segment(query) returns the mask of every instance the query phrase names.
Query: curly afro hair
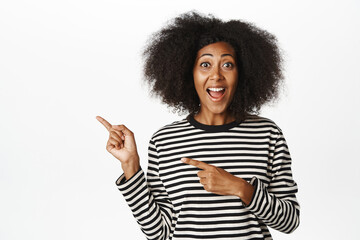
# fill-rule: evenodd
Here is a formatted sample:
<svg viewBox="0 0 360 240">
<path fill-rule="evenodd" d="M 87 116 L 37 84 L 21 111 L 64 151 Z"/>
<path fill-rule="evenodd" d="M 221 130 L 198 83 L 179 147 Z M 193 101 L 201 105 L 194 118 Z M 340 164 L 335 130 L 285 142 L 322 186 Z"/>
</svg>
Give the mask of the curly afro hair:
<svg viewBox="0 0 360 240">
<path fill-rule="evenodd" d="M 238 83 L 235 95 L 229 107 L 238 122 L 242 121 L 253 114 L 258 115 L 262 105 L 278 97 L 280 83 L 283 79 L 282 68 L 282 58 L 276 37 L 268 32 L 260 29 L 250 23 L 238 20 L 223 21 L 211 15 L 206 16 L 192 11 L 180 15 L 171 21 L 158 32 L 152 35 L 143 53 L 145 82 L 150 85 L 152 94 L 160 97 L 164 103 L 173 108 L 173 112 L 196 114 L 200 109 L 200 101 L 194 86 L 193 69 L 198 50 L 209 44 L 221 41 L 229 43 L 236 52 L 236 60 L 238 68 Z"/>
</svg>

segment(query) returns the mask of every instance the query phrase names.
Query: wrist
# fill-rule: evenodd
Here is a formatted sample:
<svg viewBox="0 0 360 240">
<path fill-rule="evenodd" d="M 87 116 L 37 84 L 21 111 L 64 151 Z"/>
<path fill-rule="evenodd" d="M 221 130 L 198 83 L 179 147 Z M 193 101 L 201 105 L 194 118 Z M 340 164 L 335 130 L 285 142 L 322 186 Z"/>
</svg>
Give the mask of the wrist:
<svg viewBox="0 0 360 240">
<path fill-rule="evenodd" d="M 241 199 L 242 201 L 246 206 L 250 204 L 252 200 L 252 198 L 254 194 L 255 189 L 254 186 L 247 182 L 246 181 L 245 187 L 243 193 L 243 195 Z"/>
<path fill-rule="evenodd" d="M 243 181 L 240 181 L 243 179 L 238 178 L 235 184 L 232 184 L 235 186 L 234 191 L 234 195 L 240 198 L 241 198 L 243 194 L 242 195 L 243 187 Z"/>
<path fill-rule="evenodd" d="M 246 205 L 248 205 L 251 201 L 253 196 L 254 190 L 254 186 L 253 186 L 249 183 L 243 179 L 239 179 L 238 184 L 236 184 L 236 190 L 234 195 L 240 198 L 242 202 Z"/>
<path fill-rule="evenodd" d="M 140 165 L 138 161 L 137 162 L 127 163 L 122 164 L 122 168 L 126 179 L 127 180 L 133 176 L 133 175 L 139 171 L 140 167 Z"/>
</svg>

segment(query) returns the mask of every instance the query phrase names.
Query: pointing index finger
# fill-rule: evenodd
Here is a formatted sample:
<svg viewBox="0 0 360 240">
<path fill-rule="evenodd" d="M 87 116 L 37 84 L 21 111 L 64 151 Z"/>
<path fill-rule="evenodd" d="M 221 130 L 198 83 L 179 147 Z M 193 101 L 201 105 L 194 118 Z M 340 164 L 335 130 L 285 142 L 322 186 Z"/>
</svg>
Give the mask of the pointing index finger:
<svg viewBox="0 0 360 240">
<path fill-rule="evenodd" d="M 206 170 L 214 166 L 208 164 L 201 161 L 196 160 L 188 158 L 181 158 L 182 161 L 187 164 L 192 165 L 201 169 Z"/>
<path fill-rule="evenodd" d="M 103 124 L 108 131 L 110 131 L 110 129 L 112 126 L 110 123 L 103 118 L 99 116 L 96 116 L 96 118 L 99 122 Z"/>
</svg>

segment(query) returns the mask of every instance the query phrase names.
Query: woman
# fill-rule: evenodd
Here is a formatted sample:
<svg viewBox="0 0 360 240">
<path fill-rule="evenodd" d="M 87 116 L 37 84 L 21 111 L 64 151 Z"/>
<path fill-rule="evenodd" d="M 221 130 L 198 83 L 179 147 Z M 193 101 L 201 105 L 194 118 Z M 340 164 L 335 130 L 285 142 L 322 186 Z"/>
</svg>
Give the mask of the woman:
<svg viewBox="0 0 360 240">
<path fill-rule="evenodd" d="M 190 12 L 179 16 L 155 35 L 145 51 L 145 75 L 154 93 L 159 95 L 165 103 L 181 112 L 190 112 L 186 118 L 167 125 L 155 132 L 149 142 L 149 159 L 146 179 L 140 164 L 133 133 L 123 125 L 112 125 L 102 118 L 96 118 L 111 132 L 106 149 L 121 162 L 124 173 L 117 179 L 116 183 L 126 200 L 147 239 L 272 239 L 267 226 L 286 233 L 294 231 L 299 224 L 299 206 L 296 198 L 297 186 L 292 177 L 290 153 L 281 130 L 271 119 L 258 116 L 258 111 L 264 103 L 277 97 L 280 83 L 283 78 L 281 71 L 281 58 L 274 36 L 250 24 L 237 20 L 225 22 L 211 16 L 204 16 L 194 12 Z"/>
</svg>

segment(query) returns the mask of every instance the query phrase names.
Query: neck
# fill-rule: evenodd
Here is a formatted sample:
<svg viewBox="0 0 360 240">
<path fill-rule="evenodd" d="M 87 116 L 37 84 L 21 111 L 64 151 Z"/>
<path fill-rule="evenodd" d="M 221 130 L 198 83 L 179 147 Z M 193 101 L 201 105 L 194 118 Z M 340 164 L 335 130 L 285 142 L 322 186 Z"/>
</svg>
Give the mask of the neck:
<svg viewBox="0 0 360 240">
<path fill-rule="evenodd" d="M 210 112 L 206 113 L 200 110 L 200 111 L 198 114 L 194 115 L 194 119 L 199 122 L 206 125 L 223 125 L 234 121 L 235 119 L 235 118 L 230 112 L 218 113 L 220 114 Z"/>
</svg>

